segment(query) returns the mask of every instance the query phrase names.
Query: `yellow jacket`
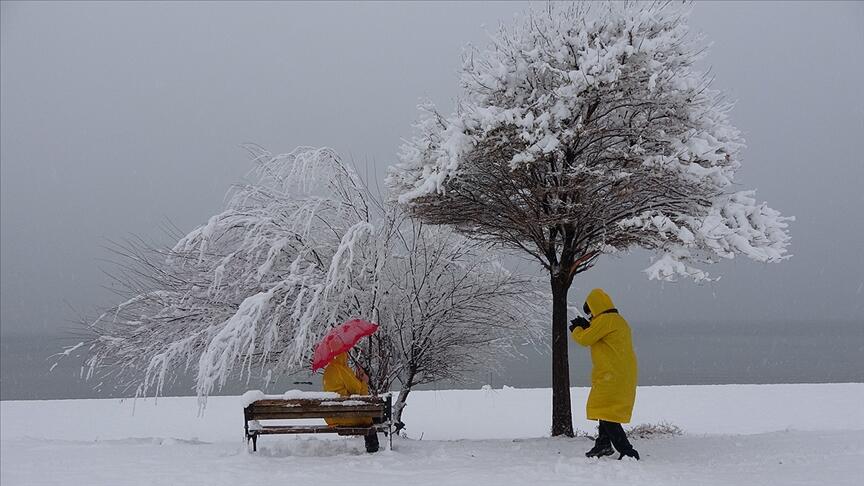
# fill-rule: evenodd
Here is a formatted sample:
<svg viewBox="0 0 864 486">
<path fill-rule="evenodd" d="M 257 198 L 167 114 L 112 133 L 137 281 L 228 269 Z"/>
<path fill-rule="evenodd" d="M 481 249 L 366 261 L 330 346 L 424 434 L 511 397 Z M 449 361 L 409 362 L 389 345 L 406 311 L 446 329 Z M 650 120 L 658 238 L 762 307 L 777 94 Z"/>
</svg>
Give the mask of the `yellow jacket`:
<svg viewBox="0 0 864 486">
<path fill-rule="evenodd" d="M 592 360 L 591 389 L 586 407 L 588 420 L 602 420 L 626 424 L 630 421 L 635 400 L 638 373 L 637 360 L 632 344 L 631 331 L 627 322 L 616 312 L 603 313 L 614 308 L 611 298 L 601 289 L 593 289 L 585 299 L 593 317 L 588 330 L 577 326 L 572 333 L 573 339 L 581 345 L 590 347 Z"/>
<path fill-rule="evenodd" d="M 360 395 L 369 395 L 368 386 L 357 378 L 354 372 L 347 364 L 347 353 L 342 353 L 334 358 L 324 369 L 323 382 L 323 390 L 337 393 L 341 396 Z M 325 418 L 325 422 L 331 426 L 367 426 L 372 424 L 371 419 L 340 418 Z"/>
</svg>

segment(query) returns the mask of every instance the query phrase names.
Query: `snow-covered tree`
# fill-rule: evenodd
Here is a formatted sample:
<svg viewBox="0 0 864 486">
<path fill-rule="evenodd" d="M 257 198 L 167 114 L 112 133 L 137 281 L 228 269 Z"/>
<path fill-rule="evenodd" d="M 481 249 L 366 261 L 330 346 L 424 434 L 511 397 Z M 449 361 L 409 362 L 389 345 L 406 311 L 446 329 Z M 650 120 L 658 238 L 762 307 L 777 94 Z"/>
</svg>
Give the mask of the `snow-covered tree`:
<svg viewBox="0 0 864 486">
<path fill-rule="evenodd" d="M 88 377 L 107 374 L 135 390 L 136 395 L 159 394 L 165 384 L 183 373 L 195 373 L 197 394 L 203 399 L 232 378 L 262 377 L 268 383 L 273 376 L 309 370 L 313 348 L 330 328 L 353 316 L 378 321 L 381 329 L 359 347 L 353 357 L 367 366 L 373 391 L 383 392 L 399 381 L 398 417 L 412 386 L 445 378 L 456 378 L 470 366 L 496 360 L 517 339 L 532 339 L 537 314 L 542 314 L 544 299 L 531 291 L 532 282 L 506 271 L 484 247 L 454 232 L 408 220 L 398 207 L 382 203 L 332 150 L 303 148 L 276 157 L 256 147 L 250 147 L 256 165 L 249 183 L 237 185 L 230 192 L 226 208 L 168 248 L 152 247 L 137 239 L 118 247 L 120 269 L 114 275 L 127 299 L 105 312 L 89 326 L 94 332 L 85 364 Z"/>
<path fill-rule="evenodd" d="M 600 255 L 620 253 L 637 246 L 657 253 L 646 273 L 650 279 L 673 280 L 682 275 L 699 281 L 709 278 L 701 266 L 740 254 L 758 262 L 779 262 L 786 258 L 788 218 L 758 201 L 752 191 L 735 189 L 733 176 L 740 165 L 744 141 L 729 120 L 730 104 L 711 86 L 711 76 L 695 64 L 706 51 L 687 26 L 688 7 L 669 3 L 605 3 L 549 4 L 498 30 L 487 49 L 468 49 L 462 71 L 462 96 L 453 115 L 442 115 L 431 105 L 422 106 L 415 137 L 403 146 L 400 163 L 389 171 L 388 184 L 405 208 L 425 222 L 450 225 L 462 233 L 524 252 L 539 261 L 549 273 L 553 298 L 552 335 L 552 435 L 572 435 L 567 358 L 567 293 L 575 276 L 593 266 Z"/>
<path fill-rule="evenodd" d="M 383 295 L 374 315 L 383 328 L 358 350 L 359 359 L 381 355 L 370 350 L 383 349 L 395 354 L 386 360 L 373 360 L 370 367 L 381 375 L 379 389 L 385 389 L 388 382 L 384 370 L 391 370 L 401 386 L 395 405 L 394 417 L 399 427 L 406 398 L 413 387 L 445 379 L 456 381 L 480 365 L 494 365 L 498 358 L 515 353 L 514 340 L 533 341 L 540 336 L 550 309 L 548 295 L 535 291 L 536 282 L 515 275 L 506 270 L 486 245 L 470 240 L 446 228 L 426 226 L 403 217 L 403 221 L 392 220 L 381 227 L 388 229 L 389 240 L 378 257 L 386 260 L 382 267 Z M 393 212 L 401 217 L 401 211 L 393 207 Z"/>
</svg>

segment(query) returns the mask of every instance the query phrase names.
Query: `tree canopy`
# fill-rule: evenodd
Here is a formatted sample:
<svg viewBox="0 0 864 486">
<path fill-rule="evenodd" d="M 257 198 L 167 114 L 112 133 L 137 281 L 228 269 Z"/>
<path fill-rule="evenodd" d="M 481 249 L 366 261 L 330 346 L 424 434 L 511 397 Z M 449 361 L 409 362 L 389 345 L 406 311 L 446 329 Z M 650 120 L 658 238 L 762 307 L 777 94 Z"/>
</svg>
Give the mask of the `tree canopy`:
<svg viewBox="0 0 864 486">
<path fill-rule="evenodd" d="M 415 136 L 402 147 L 401 163 L 391 169 L 388 181 L 402 203 L 425 222 L 452 224 L 465 233 L 494 240 L 533 255 L 548 269 L 558 272 L 559 264 L 580 265 L 562 270 L 574 274 L 586 268 L 596 255 L 640 247 L 656 251 L 657 259 L 646 271 L 650 278 L 671 280 L 682 275 L 700 280 L 708 277 L 701 265 L 742 254 L 761 263 L 784 260 L 788 243 L 787 218 L 756 199 L 754 192 L 735 188 L 734 173 L 740 166 L 744 141 L 729 119 L 730 103 L 710 86 L 712 77 L 695 64 L 706 52 L 686 24 L 688 9 L 666 3 L 609 3 L 548 4 L 545 9 L 532 11 L 512 25 L 501 27 L 486 49 L 469 49 L 462 68 L 462 97 L 452 115 L 444 116 L 432 105 L 423 105 Z"/>
<path fill-rule="evenodd" d="M 401 384 L 400 409 L 412 386 L 444 379 L 457 379 L 478 364 L 493 363 L 511 351 L 513 342 L 531 341 L 537 334 L 537 324 L 548 311 L 548 299 L 537 293 L 531 280 L 508 271 L 485 246 L 445 228 L 427 226 L 407 218 L 403 211 L 375 196 L 351 168 L 333 150 L 302 147 L 288 154 L 275 156 L 257 147 L 249 147 L 256 165 L 247 182 L 233 187 L 225 208 L 167 248 L 151 246 L 137 239 L 119 247 L 115 278 L 125 299 L 87 326 L 95 334 L 88 343 L 87 376 L 106 375 L 135 390 L 136 395 L 159 394 L 164 384 L 185 373 L 194 373 L 197 394 L 203 399 L 232 379 L 261 378 L 266 384 L 272 377 L 309 370 L 313 348 L 332 327 L 356 316 L 379 323 L 379 331 L 358 346 L 352 355 L 368 369 L 372 391 L 386 392 L 395 381 Z"/>
<path fill-rule="evenodd" d="M 532 255 L 550 274 L 553 299 L 552 331 L 553 435 L 572 435 L 567 357 L 567 293 L 575 276 L 596 264 L 599 256 L 641 247 L 655 253 L 655 260 L 645 271 L 650 279 L 673 280 L 683 276 L 699 281 L 710 278 L 702 266 L 741 254 L 757 262 L 778 262 L 788 258 L 788 218 L 757 200 L 753 191 L 737 189 L 734 176 L 741 163 L 744 140 L 728 118 L 732 105 L 711 85 L 712 77 L 696 63 L 707 51 L 686 25 L 689 7 L 670 3 L 612 2 L 551 3 L 499 28 L 486 48 L 468 48 L 461 71 L 462 94 L 452 114 L 444 115 L 433 104 L 423 104 L 415 135 L 401 147 L 400 163 L 390 169 L 387 184 L 407 211 L 424 222 L 450 225 L 466 235 Z"/>
</svg>

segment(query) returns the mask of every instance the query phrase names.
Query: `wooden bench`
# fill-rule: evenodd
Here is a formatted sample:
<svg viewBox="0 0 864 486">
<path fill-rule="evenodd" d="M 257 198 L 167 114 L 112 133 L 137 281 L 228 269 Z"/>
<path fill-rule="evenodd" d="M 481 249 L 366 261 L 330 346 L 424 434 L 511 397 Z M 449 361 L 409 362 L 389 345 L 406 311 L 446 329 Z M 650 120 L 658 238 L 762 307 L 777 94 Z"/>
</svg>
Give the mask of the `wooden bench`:
<svg viewBox="0 0 864 486">
<path fill-rule="evenodd" d="M 388 393 L 381 396 L 356 396 L 332 398 L 293 398 L 289 399 L 269 397 L 252 402 L 244 408 L 245 434 L 247 442 L 251 439 L 253 446 L 253 451 L 257 451 L 257 439 L 259 435 L 284 434 L 303 434 L 336 433 L 340 435 L 365 435 L 373 430 L 386 433 L 388 440 L 388 449 L 392 449 L 392 417 L 391 413 L 392 395 Z M 375 422 L 370 426 L 289 425 L 272 425 L 260 424 L 261 420 L 288 420 L 310 418 L 370 418 Z"/>
</svg>

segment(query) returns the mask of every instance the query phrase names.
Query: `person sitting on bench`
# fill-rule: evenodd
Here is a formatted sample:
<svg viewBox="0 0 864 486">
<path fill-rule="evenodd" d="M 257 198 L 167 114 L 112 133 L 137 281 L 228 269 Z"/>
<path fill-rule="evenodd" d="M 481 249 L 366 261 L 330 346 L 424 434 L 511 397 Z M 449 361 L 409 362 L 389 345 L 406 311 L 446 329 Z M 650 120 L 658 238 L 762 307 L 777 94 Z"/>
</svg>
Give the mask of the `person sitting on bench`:
<svg viewBox="0 0 864 486">
<path fill-rule="evenodd" d="M 368 377 L 364 371 L 358 368 L 356 372 L 349 367 L 347 353 L 343 353 L 336 356 L 324 369 L 323 382 L 323 390 L 337 393 L 341 396 L 346 397 L 352 395 L 368 395 Z M 350 426 L 359 427 L 372 425 L 372 418 L 325 418 L 325 422 L 331 426 Z M 379 442 L 376 430 L 372 429 L 365 437 L 365 446 L 368 453 L 378 452 Z"/>
</svg>

